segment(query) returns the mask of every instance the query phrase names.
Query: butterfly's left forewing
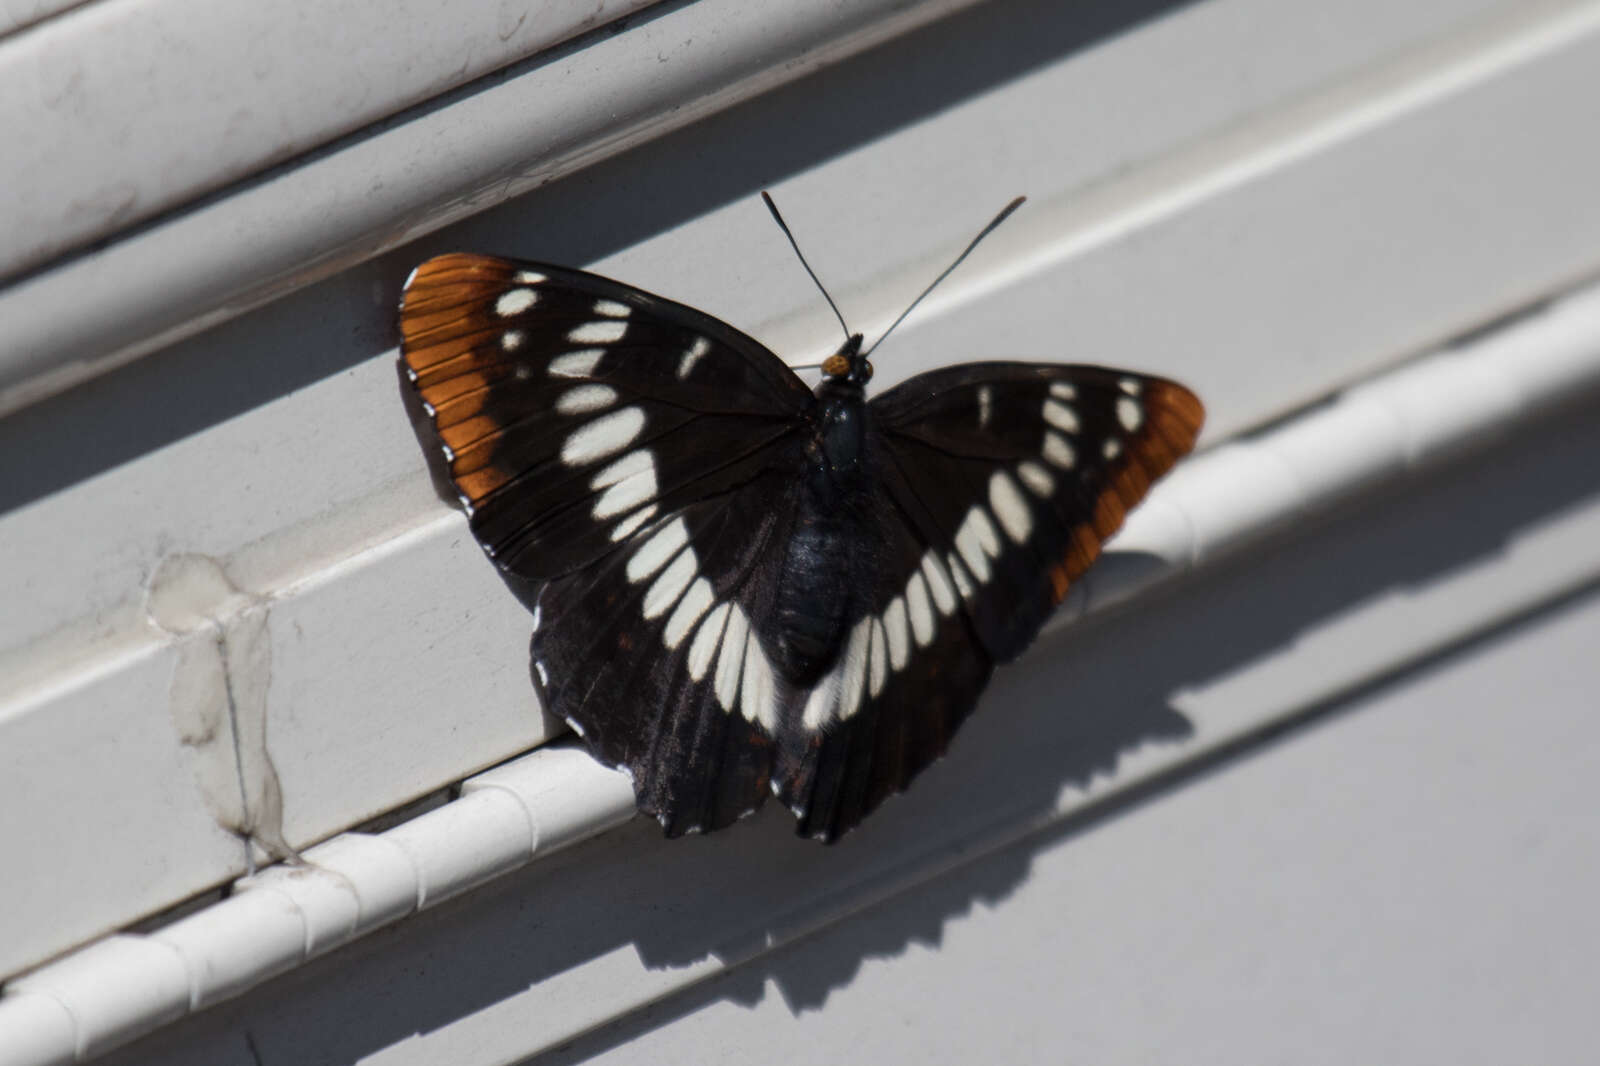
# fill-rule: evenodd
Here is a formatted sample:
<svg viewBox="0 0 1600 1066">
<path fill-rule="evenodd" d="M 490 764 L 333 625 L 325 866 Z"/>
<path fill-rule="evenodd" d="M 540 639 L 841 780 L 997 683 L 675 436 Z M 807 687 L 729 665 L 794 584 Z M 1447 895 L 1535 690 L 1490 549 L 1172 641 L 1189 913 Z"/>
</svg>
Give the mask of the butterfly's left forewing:
<svg viewBox="0 0 1600 1066">
<path fill-rule="evenodd" d="M 1205 414 L 1193 392 L 1166 379 L 1092 366 L 979 362 L 927 373 L 906 381 L 873 400 L 874 423 L 891 468 L 885 488 L 947 568 L 985 649 L 999 662 L 1013 659 L 1029 645 L 1046 619 L 1151 486 L 1194 446 Z"/>
</svg>

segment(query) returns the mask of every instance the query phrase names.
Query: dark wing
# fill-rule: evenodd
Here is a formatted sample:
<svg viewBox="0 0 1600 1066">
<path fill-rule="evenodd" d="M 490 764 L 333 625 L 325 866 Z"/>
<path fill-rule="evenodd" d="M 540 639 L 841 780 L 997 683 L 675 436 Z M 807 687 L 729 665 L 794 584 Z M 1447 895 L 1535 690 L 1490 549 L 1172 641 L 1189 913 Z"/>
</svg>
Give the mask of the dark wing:
<svg viewBox="0 0 1600 1066">
<path fill-rule="evenodd" d="M 546 709 L 566 719 L 602 761 L 630 772 L 640 808 L 658 817 L 670 834 L 720 827 L 757 807 L 768 791 L 780 683 L 749 623 L 771 611 L 770 571 L 757 564 L 782 546 L 792 525 L 803 430 L 815 401 L 808 389 L 765 347 L 709 315 L 597 276 L 543 264 L 461 254 L 430 259 L 407 281 L 401 307 L 403 363 L 436 430 L 475 535 L 502 569 L 541 582 L 532 647 L 535 682 Z"/>
<path fill-rule="evenodd" d="M 870 464 L 879 493 L 872 503 L 875 542 L 859 549 L 876 553 L 878 577 L 835 669 L 804 700 L 805 711 L 780 735 L 775 773 L 778 793 L 797 815 L 801 834 L 830 841 L 849 829 L 944 752 L 952 735 L 974 706 L 996 663 L 1016 657 L 1033 639 L 1046 618 L 1154 481 L 1192 448 L 1204 416 L 1200 403 L 1186 388 L 1160 379 L 1093 367 L 995 363 L 964 365 L 915 377 L 871 402 Z"/>
<path fill-rule="evenodd" d="M 761 565 L 782 554 L 795 522 L 798 478 L 778 464 L 734 492 L 694 502 L 651 523 L 623 550 L 586 569 L 549 582 L 539 596 L 532 650 L 535 680 L 546 707 L 566 718 L 600 760 L 629 772 L 640 809 L 658 818 L 669 836 L 721 828 L 758 807 L 769 791 L 774 736 L 790 693 L 756 630 L 773 612 L 777 567 Z"/>
<path fill-rule="evenodd" d="M 416 269 L 404 288 L 400 313 L 403 364 L 438 433 L 450 472 L 480 542 L 502 568 L 526 578 L 547 579 L 588 566 L 662 515 L 751 480 L 770 460 L 770 452 L 801 425 L 814 400 L 805 385 L 767 348 L 709 315 L 598 276 L 554 266 L 466 254 L 434 257 Z"/>
<path fill-rule="evenodd" d="M 1096 366 L 979 362 L 916 376 L 876 398 L 871 404 L 877 436 L 894 469 L 885 485 L 920 537 L 946 566 L 984 648 L 997 662 L 1013 659 L 1031 643 L 1044 621 L 1155 481 L 1192 449 L 1204 419 L 1203 405 L 1189 389 L 1164 379 Z"/>
<path fill-rule="evenodd" d="M 944 754 L 953 735 L 974 706 L 993 669 L 993 660 L 979 640 L 972 620 L 961 610 L 955 587 L 938 554 L 927 549 L 916 530 L 888 494 L 879 493 L 867 500 L 869 539 L 850 550 L 871 558 L 872 587 L 861 597 L 871 607 L 850 626 L 842 654 L 830 672 L 808 693 L 799 694 L 780 734 L 775 770 L 775 791 L 797 817 L 799 834 L 830 842 L 856 825 L 886 798 L 905 789 L 916 774 Z M 878 483 L 888 474 L 886 456 L 868 456 Z"/>
</svg>

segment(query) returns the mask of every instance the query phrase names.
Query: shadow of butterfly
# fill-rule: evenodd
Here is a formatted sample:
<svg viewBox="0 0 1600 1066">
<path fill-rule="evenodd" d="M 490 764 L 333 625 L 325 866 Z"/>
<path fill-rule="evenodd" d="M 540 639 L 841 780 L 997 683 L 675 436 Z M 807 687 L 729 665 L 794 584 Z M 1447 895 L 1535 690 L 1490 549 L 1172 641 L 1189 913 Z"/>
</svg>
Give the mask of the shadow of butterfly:
<svg viewBox="0 0 1600 1066">
<path fill-rule="evenodd" d="M 1018 657 L 1149 486 L 1193 447 L 1204 416 L 1197 396 L 1172 381 L 1098 366 L 997 362 L 963 364 L 919 375 L 868 400 L 871 366 L 857 333 L 825 362 L 815 390 L 759 342 L 708 314 L 588 272 L 481 255 L 449 254 L 422 263 L 406 283 L 400 310 L 403 367 L 430 418 L 475 537 L 504 572 L 538 584 L 532 643 L 533 676 L 543 706 L 569 723 L 598 759 L 631 775 L 638 805 L 673 835 L 728 826 L 774 794 L 796 814 L 800 834 L 831 842 L 943 754 L 998 663 Z"/>
</svg>

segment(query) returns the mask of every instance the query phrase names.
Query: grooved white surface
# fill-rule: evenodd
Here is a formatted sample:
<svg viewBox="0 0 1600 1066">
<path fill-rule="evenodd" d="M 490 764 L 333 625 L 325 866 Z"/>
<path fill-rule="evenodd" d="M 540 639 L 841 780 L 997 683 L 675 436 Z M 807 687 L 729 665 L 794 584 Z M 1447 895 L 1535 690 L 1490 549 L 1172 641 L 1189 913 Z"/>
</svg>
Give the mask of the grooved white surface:
<svg viewBox="0 0 1600 1066">
<path fill-rule="evenodd" d="M 823 1006 L 876 949 L 872 936 L 794 978 L 770 953 L 928 878 L 967 904 L 1020 892 L 1033 872 L 996 857 L 970 893 L 948 868 L 1039 825 L 1069 826 L 1117 798 L 1249 744 L 1258 732 L 1369 700 L 1369 689 L 1451 656 L 1472 661 L 1502 629 L 1553 611 L 1600 579 L 1592 388 L 1600 374 L 1600 295 L 1574 284 L 1600 271 L 1600 28 L 1600 2 L 1362 1 L 1317 10 L 1261 0 L 1191 3 L 754 5 L 698 0 L 374 130 L 0 293 L 0 387 L 13 386 L 0 429 L 0 605 L 0 674 L 0 975 L 59 956 L 0 994 L 0 1062 L 68 1061 L 217 1003 L 113 1057 L 116 1063 L 251 1062 L 250 1032 L 264 1061 L 510 1062 L 597 1029 L 595 1051 L 662 1026 L 660 1054 L 694 1043 L 701 996 L 606 1027 L 714 975 L 774 975 L 790 1004 Z M 626 782 L 561 746 L 468 779 L 461 798 L 387 832 L 339 832 L 550 738 L 527 682 L 528 616 L 429 482 L 393 365 L 393 306 L 400 279 L 425 255 L 460 247 L 588 265 L 729 319 L 799 363 L 834 345 L 836 330 L 753 195 L 768 184 L 853 325 L 871 335 L 1016 191 L 1031 199 L 875 357 L 879 388 L 920 369 L 978 357 L 1081 359 L 1166 373 L 1194 386 L 1208 404 L 1207 451 L 1159 488 L 1060 617 L 1113 605 L 1176 570 L 1195 575 L 1132 609 L 1105 610 L 1008 670 L 950 758 L 835 850 L 786 840 L 781 811 L 707 839 L 666 843 L 641 823 L 518 873 L 515 866 L 629 817 Z M 240 816 L 212 733 L 225 685 L 261 725 L 288 840 L 317 865 L 263 871 L 231 898 L 161 928 L 69 949 L 244 873 L 245 849 L 218 824 Z M 1549 637 L 1550 724 L 1579 772 L 1590 738 L 1559 696 L 1594 687 L 1560 666 L 1561 639 Z M 13 43 L 167 1 L 104 0 L 0 41 L 0 68 Z M 1452 782 L 1462 750 L 1413 736 L 1391 761 Z M 905 948 L 918 932 L 882 933 L 948 1008 L 971 986 Z M 36 372 L 76 374 L 146 355 L 46 401 Z M 1487 793 L 1542 770 L 1507 756 L 1476 774 Z M 1527 316 L 1446 352 L 1415 354 L 1508 311 Z M 1486 679 L 1469 719 L 1495 736 L 1494 702 L 1515 702 Z M 1408 799 L 1392 778 L 1368 799 L 1404 815 Z M 252 753 L 247 807 L 271 795 Z M 1040 989 L 1071 974 L 1031 956 Z M 329 950 L 404 918 L 355 953 Z M 1579 921 L 1558 899 L 1546 921 Z M 211 578 L 172 591 L 174 572 Z"/>
<path fill-rule="evenodd" d="M 844 5 L 818 0 L 755 6 L 743 0 L 697 0 L 550 63 L 536 63 L 501 83 L 346 140 L 265 181 L 247 184 L 217 202 L 206 202 L 0 292 L 0 319 L 7 320 L 11 342 L 0 349 L 0 412 L 22 406 L 359 262 L 375 254 L 641 143 L 955 9 L 973 0 L 860 0 Z M 343 78 L 337 57 L 331 57 L 324 77 Z M 389 4 L 369 4 L 372 17 L 381 17 Z M 272 58 L 290 65 L 298 58 L 293 51 Z M 56 175 L 46 173 L 37 182 L 47 188 Z M 455 5 L 434 4 L 446 16 Z"/>
<path fill-rule="evenodd" d="M 487 0 L 342 3 L 334 19 L 321 4 L 235 0 L 101 0 L 0 44 L 0 125 L 12 138 L 0 162 L 0 187 L 11 191 L 0 203 L 0 230 L 9 236 L 0 255 L 0 278 L 19 273 L 441 93 L 649 5 L 649 0 Z"/>
</svg>

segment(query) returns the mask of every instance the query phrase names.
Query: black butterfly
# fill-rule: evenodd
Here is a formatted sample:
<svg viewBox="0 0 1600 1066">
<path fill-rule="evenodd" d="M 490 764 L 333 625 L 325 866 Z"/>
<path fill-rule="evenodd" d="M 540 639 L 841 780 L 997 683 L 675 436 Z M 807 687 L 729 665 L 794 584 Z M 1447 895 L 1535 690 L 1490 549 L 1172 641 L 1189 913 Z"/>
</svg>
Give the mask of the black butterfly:
<svg viewBox="0 0 1600 1066">
<path fill-rule="evenodd" d="M 800 834 L 833 841 L 942 754 L 998 663 L 1017 657 L 1151 484 L 1194 446 L 1204 409 L 1192 392 L 1168 380 L 1099 367 L 1001 362 L 964 364 L 916 376 L 868 402 L 864 388 L 873 371 L 855 334 L 826 363 L 815 393 L 762 344 L 703 312 L 586 272 L 478 255 L 453 253 L 424 262 L 406 283 L 401 308 L 403 363 L 434 425 L 475 536 L 504 571 L 543 583 L 534 613 L 533 672 L 541 701 L 579 732 L 596 758 L 631 775 L 638 804 L 672 835 L 723 827 L 759 807 L 770 789 L 797 814 Z"/>
</svg>

